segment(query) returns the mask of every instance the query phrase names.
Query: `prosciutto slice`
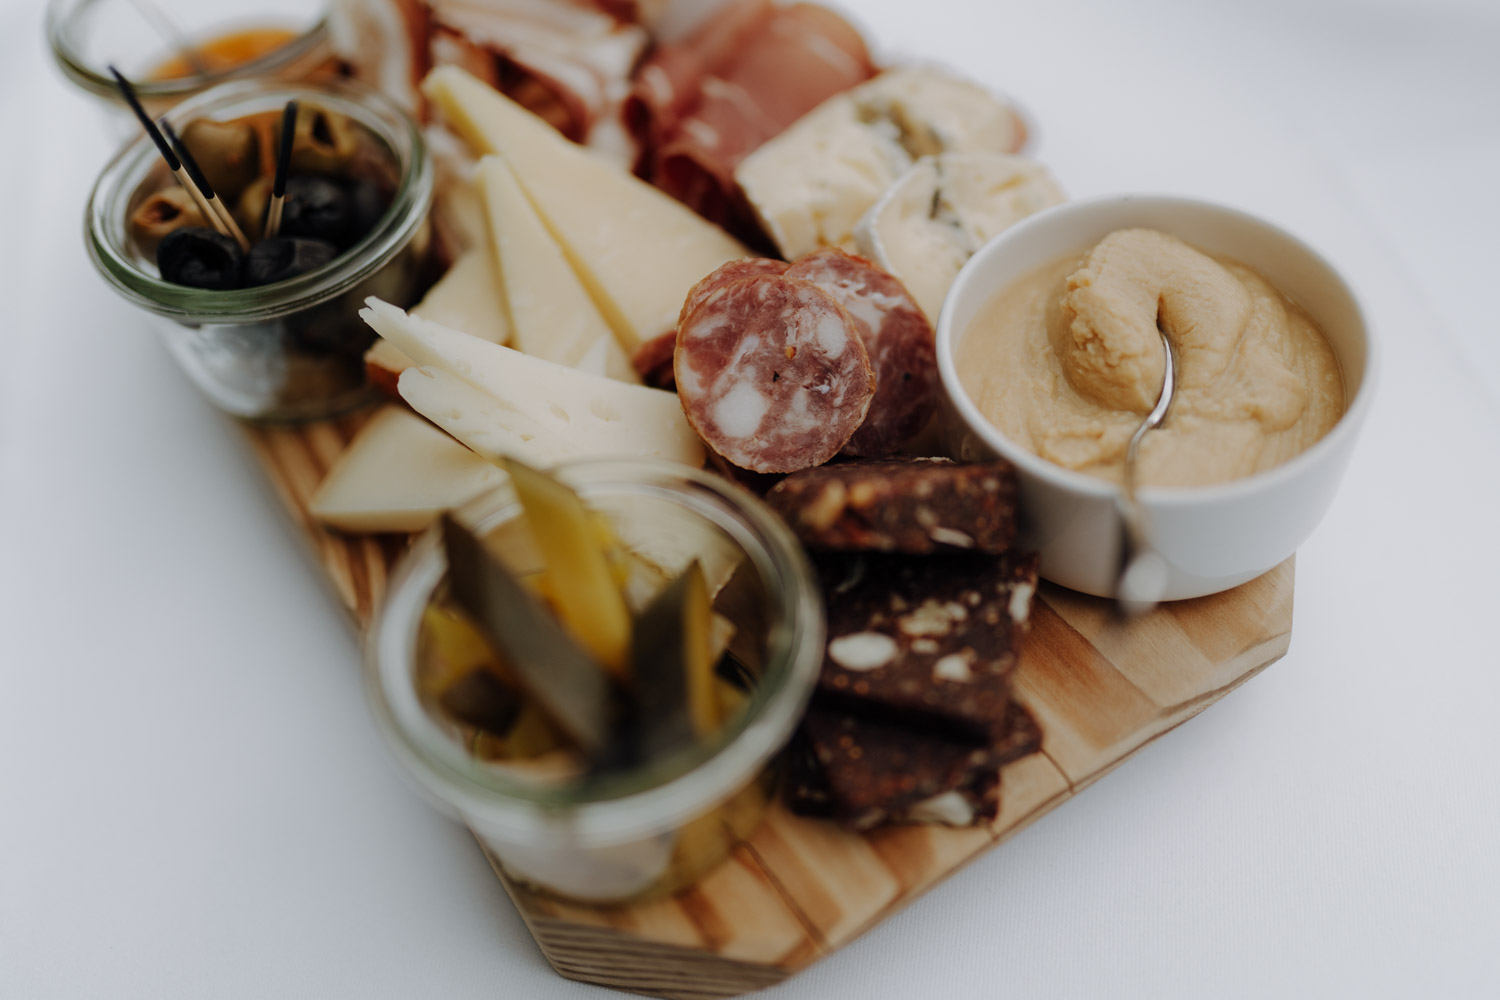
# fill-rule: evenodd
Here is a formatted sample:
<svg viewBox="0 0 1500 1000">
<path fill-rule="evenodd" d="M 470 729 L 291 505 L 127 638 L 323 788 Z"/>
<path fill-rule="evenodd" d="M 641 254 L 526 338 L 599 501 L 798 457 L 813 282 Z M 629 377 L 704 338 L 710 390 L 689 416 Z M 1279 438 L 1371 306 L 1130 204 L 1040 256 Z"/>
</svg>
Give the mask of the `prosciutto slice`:
<svg viewBox="0 0 1500 1000">
<path fill-rule="evenodd" d="M 681 43 L 661 45 L 640 68 L 625 107 L 625 123 L 644 151 L 636 171 L 710 220 L 758 244 L 759 227 L 735 186 L 732 172 L 742 158 L 826 99 L 871 77 L 876 71 L 861 35 L 835 12 L 809 4 L 776 5 L 767 0 L 729 0 Z"/>
<path fill-rule="evenodd" d="M 657 14 L 658 0 L 336 0 L 333 12 L 335 48 L 359 77 L 377 84 L 413 111 L 423 111 L 417 84 L 436 65 L 457 64 L 553 124 L 568 138 L 607 153 L 627 166 L 636 162 L 640 153 L 621 123 L 622 108 L 635 70 L 652 41 L 648 28 L 627 18 Z"/>
</svg>

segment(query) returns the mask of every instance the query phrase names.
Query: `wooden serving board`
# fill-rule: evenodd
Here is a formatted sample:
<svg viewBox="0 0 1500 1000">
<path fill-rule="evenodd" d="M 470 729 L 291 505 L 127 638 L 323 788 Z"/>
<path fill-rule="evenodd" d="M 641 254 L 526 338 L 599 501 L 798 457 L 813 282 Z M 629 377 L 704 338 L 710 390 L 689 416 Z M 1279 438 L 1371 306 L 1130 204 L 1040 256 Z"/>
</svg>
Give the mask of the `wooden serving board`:
<svg viewBox="0 0 1500 1000">
<path fill-rule="evenodd" d="M 549 962 L 565 977 L 666 998 L 711 998 L 737 995 L 774 984 L 859 935 L 974 858 L 1077 793 L 1151 741 L 1189 719 L 1282 656 L 1290 645 L 1294 561 L 1289 560 L 1267 574 L 1225 594 L 1167 605 L 1124 627 L 1115 620 L 1108 602 L 1044 584 L 1033 609 L 1033 627 L 1016 677 L 1017 693 L 1045 728 L 1043 751 L 1004 768 L 1000 814 L 989 827 L 957 829 L 936 825 L 888 827 L 860 836 L 774 807 L 763 826 L 695 886 L 673 897 L 636 905 L 590 906 L 561 902 L 514 883 L 489 859 Z M 256 455 L 358 629 L 365 628 L 406 537 L 354 536 L 324 530 L 310 518 L 306 504 L 329 466 L 366 417 L 357 416 L 300 427 L 246 427 Z"/>
</svg>

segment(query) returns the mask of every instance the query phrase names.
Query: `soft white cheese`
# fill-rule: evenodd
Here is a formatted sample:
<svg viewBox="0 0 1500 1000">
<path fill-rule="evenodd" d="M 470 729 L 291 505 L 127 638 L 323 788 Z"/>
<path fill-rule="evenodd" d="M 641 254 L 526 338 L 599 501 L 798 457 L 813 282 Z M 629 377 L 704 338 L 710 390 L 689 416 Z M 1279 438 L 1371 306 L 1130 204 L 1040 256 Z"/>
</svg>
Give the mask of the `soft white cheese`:
<svg viewBox="0 0 1500 1000">
<path fill-rule="evenodd" d="M 853 246 L 853 229 L 860 218 L 919 156 L 961 151 L 1012 152 L 1025 140 L 1020 118 L 1009 105 L 976 84 L 928 67 L 894 69 L 824 102 L 745 158 L 735 171 L 736 180 L 781 252 L 790 260 L 826 245 Z"/>
<path fill-rule="evenodd" d="M 902 281 L 929 319 L 936 323 L 945 295 L 965 262 L 984 244 L 1020 219 L 1065 200 L 1065 196 L 1047 168 L 1033 161 L 1001 153 L 949 153 L 921 158 L 903 174 L 853 228 L 857 250 Z"/>
</svg>

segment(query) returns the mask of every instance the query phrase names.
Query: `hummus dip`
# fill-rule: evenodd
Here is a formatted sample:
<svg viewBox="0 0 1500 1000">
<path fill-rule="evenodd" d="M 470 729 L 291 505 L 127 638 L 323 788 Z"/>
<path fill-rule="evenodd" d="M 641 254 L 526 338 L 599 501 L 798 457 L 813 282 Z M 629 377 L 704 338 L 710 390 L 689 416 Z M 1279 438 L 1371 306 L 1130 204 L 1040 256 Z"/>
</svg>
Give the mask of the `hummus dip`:
<svg viewBox="0 0 1500 1000">
<path fill-rule="evenodd" d="M 1172 341 L 1176 357 L 1176 391 L 1164 423 L 1144 438 L 1138 460 L 1138 481 L 1155 486 L 1194 486 L 1225 482 L 1269 469 L 1306 450 L 1333 427 L 1345 408 L 1343 379 L 1334 352 L 1311 320 L 1256 272 L 1233 260 L 1212 258 L 1171 236 L 1145 228 L 1114 231 L 1085 254 L 1046 265 L 998 293 L 969 326 L 956 353 L 961 382 L 984 416 L 1012 441 L 1062 467 L 1120 482 L 1128 440 L 1160 395 L 1165 359 L 1158 328 Z"/>
</svg>

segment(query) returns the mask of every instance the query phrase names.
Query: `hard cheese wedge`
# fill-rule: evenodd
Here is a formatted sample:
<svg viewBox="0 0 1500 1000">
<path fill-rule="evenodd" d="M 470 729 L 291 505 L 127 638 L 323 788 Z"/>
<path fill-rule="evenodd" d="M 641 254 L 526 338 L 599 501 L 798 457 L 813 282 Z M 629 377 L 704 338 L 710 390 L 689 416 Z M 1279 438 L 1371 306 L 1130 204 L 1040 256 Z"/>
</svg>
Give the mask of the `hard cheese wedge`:
<svg viewBox="0 0 1500 1000">
<path fill-rule="evenodd" d="M 523 352 L 571 367 L 602 364 L 602 374 L 626 381 L 640 381 L 598 308 L 526 197 L 507 162 L 499 156 L 485 156 L 478 166 L 477 179 L 485 207 L 498 275 L 492 272 L 491 281 L 501 281 L 509 307 L 516 347 Z"/>
<path fill-rule="evenodd" d="M 459 256 L 444 275 L 411 310 L 412 314 L 495 343 L 506 343 L 512 338 L 491 249 L 480 243 Z M 413 361 L 386 340 L 378 340 L 365 354 L 366 367 L 376 385 L 389 392 L 395 392 L 395 381 L 404 370 L 413 365 Z"/>
<path fill-rule="evenodd" d="M 429 73 L 422 90 L 476 152 L 504 154 L 526 194 L 590 292 L 628 355 L 645 341 L 673 328 L 687 292 L 697 281 L 727 261 L 749 255 L 741 244 L 667 195 L 562 137 L 542 120 L 463 70 L 447 65 Z"/>
<path fill-rule="evenodd" d="M 444 510 L 457 507 L 505 478 L 500 470 L 425 421 L 396 405 L 383 408 L 368 422 L 332 466 L 310 501 L 310 512 L 322 522 L 349 532 L 415 532 L 427 526 Z"/>
<path fill-rule="evenodd" d="M 463 252 L 444 275 L 412 310 L 413 314 L 493 343 L 502 344 L 512 341 L 512 329 L 492 253 L 488 245 L 479 244 Z"/>
<path fill-rule="evenodd" d="M 948 153 L 919 159 L 862 218 L 854 229 L 857 250 L 903 282 L 930 320 L 935 323 L 946 294 L 963 265 L 983 244 L 1019 220 L 1066 199 L 1047 167 L 1020 157 L 996 153 Z"/>
<path fill-rule="evenodd" d="M 676 394 L 577 371 L 410 316 L 396 307 L 372 298 L 360 315 L 378 332 L 420 365 L 441 370 L 479 391 L 496 420 L 505 419 L 505 432 L 520 438 L 529 451 L 504 451 L 532 464 L 551 464 L 568 457 L 657 457 L 699 467 L 705 457 L 702 444 L 687 422 Z M 409 371 L 402 376 L 401 395 L 445 429 L 477 419 L 469 409 L 476 401 L 474 394 L 446 396 L 431 384 L 446 381 L 427 374 L 421 403 L 407 388 L 418 376 Z M 460 439 L 487 455 L 492 454 L 461 435 Z M 555 458 L 536 457 L 549 449 L 556 449 Z"/>
</svg>

